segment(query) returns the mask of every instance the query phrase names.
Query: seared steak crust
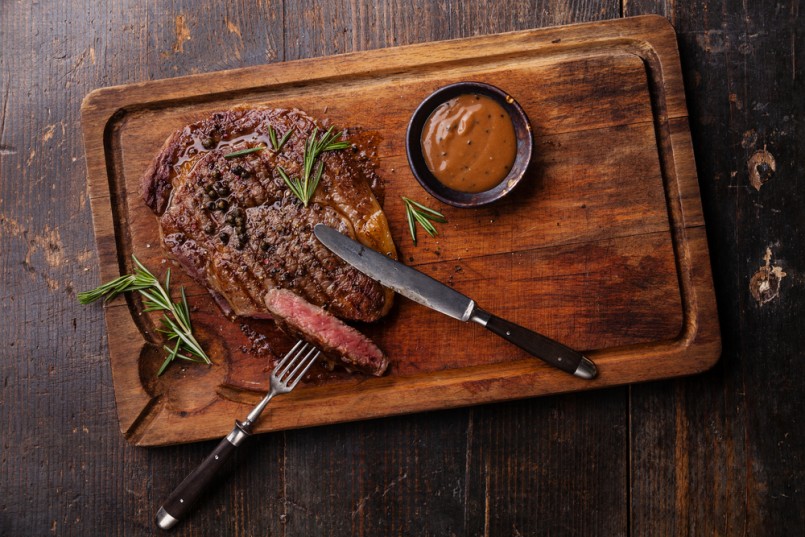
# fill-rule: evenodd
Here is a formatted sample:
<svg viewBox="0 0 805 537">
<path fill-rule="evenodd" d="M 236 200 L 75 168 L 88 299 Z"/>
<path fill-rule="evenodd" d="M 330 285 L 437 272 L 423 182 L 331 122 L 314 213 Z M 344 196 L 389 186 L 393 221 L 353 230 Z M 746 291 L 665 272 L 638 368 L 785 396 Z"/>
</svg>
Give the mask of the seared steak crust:
<svg viewBox="0 0 805 537">
<path fill-rule="evenodd" d="M 159 216 L 164 246 L 196 280 L 206 287 L 238 316 L 253 316 L 266 312 L 264 297 L 268 289 L 285 288 L 341 318 L 373 322 L 389 310 L 393 294 L 342 261 L 319 243 L 312 232 L 316 223 L 326 224 L 385 254 L 397 257 L 385 217 L 369 185 L 376 181 L 372 164 L 357 147 L 323 153 L 324 170 L 316 193 L 307 208 L 292 194 L 276 169 L 280 165 L 292 178 L 302 174 L 304 144 L 317 125 L 311 117 L 298 110 L 252 108 L 222 111 L 172 134 L 142 179 L 143 197 L 150 208 Z M 292 128 L 291 135 L 278 153 L 271 147 L 269 125 L 279 140 Z M 266 149 L 233 158 L 224 158 L 228 153 L 263 145 Z"/>
</svg>

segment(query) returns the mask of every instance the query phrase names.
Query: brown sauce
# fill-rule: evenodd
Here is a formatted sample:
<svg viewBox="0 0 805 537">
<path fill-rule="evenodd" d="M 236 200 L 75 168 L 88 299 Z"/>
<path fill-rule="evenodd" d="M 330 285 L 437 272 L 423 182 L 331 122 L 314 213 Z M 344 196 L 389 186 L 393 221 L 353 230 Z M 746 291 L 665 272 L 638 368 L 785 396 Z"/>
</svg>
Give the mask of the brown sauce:
<svg viewBox="0 0 805 537">
<path fill-rule="evenodd" d="M 508 174 L 514 163 L 516 155 L 516 138 L 511 118 L 505 109 L 495 100 L 487 96 L 475 94 L 465 94 L 450 100 L 438 106 L 425 123 L 421 138 L 421 147 L 427 166 L 439 182 L 454 190 L 473 193 L 488 190 L 499 184 Z"/>
</svg>

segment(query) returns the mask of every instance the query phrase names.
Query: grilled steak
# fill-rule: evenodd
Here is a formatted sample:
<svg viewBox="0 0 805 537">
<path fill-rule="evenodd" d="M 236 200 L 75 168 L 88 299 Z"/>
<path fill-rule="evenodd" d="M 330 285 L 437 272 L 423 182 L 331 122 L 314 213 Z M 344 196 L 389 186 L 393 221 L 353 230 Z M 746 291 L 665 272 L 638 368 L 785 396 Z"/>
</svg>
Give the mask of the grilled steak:
<svg viewBox="0 0 805 537">
<path fill-rule="evenodd" d="M 291 177 L 299 177 L 303 169 L 305 142 L 318 126 L 319 137 L 324 130 L 309 116 L 299 110 L 238 108 L 214 114 L 171 135 L 142 179 L 143 196 L 148 206 L 159 216 L 163 244 L 189 274 L 211 291 L 226 312 L 242 316 L 258 316 L 267 311 L 265 296 L 273 288 L 287 289 L 338 317 L 350 320 L 375 321 L 387 312 L 391 305 L 393 293 L 354 269 L 323 247 L 313 235 L 313 226 L 322 222 L 389 256 L 397 257 L 386 219 L 370 187 L 377 180 L 372 163 L 356 145 L 348 149 L 324 152 L 318 157 L 324 166 L 319 185 L 307 208 L 294 196 L 278 171 L 279 166 Z M 230 153 L 265 145 L 265 149 L 232 158 Z M 271 140 L 279 140 L 292 131 L 278 152 Z"/>
<path fill-rule="evenodd" d="M 265 302 L 269 311 L 283 330 L 311 342 L 321 350 L 331 363 L 335 362 L 350 370 L 357 370 L 377 376 L 383 375 L 388 365 L 388 359 L 374 343 L 355 329 L 345 324 L 322 309 L 309 303 L 300 297 L 289 291 L 280 289 L 272 289 L 266 293 Z"/>
</svg>

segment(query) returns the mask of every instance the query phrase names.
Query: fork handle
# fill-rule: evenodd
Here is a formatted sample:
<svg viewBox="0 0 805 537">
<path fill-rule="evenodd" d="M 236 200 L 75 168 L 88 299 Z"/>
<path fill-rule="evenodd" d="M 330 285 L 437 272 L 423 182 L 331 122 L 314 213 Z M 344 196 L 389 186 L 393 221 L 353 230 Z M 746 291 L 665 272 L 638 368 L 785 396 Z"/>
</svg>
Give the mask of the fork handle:
<svg viewBox="0 0 805 537">
<path fill-rule="evenodd" d="M 162 529 L 166 530 L 171 528 L 175 525 L 187 514 L 194 504 L 218 474 L 221 469 L 244 438 L 251 435 L 251 425 L 236 422 L 236 427 L 226 438 L 222 439 L 216 447 L 193 472 L 186 477 L 171 494 L 159 509 L 156 518 L 156 524 Z"/>
</svg>

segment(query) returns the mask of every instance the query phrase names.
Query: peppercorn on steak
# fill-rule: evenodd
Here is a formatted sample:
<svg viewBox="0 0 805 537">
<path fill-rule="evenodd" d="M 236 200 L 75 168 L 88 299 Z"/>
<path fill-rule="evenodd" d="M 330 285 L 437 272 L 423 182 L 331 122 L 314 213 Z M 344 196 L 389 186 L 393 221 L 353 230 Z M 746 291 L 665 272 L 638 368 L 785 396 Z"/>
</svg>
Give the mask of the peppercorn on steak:
<svg viewBox="0 0 805 537">
<path fill-rule="evenodd" d="M 385 216 L 370 187 L 377 182 L 373 162 L 355 145 L 341 141 L 341 134 L 326 130 L 307 114 L 295 109 L 237 108 L 215 113 L 171 135 L 142 178 L 142 194 L 147 205 L 158 215 L 163 246 L 195 280 L 207 287 L 227 314 L 259 317 L 268 313 L 264 296 L 270 289 L 286 289 L 334 316 L 347 320 L 376 321 L 389 310 L 394 294 L 345 263 L 319 243 L 312 232 L 315 225 L 322 222 L 354 238 L 366 246 L 396 258 L 396 251 Z"/>
</svg>

